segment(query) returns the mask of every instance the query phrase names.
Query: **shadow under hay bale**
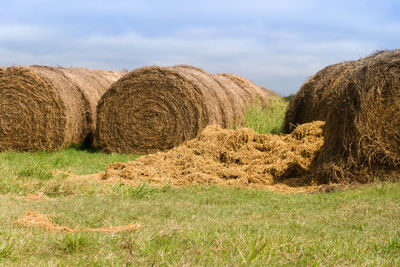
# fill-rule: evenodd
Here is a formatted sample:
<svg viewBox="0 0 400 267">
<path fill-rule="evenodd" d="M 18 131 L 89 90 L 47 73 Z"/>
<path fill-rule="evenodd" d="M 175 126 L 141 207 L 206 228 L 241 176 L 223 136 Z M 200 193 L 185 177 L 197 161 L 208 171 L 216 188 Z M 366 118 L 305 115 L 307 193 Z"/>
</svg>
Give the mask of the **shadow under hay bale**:
<svg viewBox="0 0 400 267">
<path fill-rule="evenodd" d="M 95 128 L 96 108 L 98 100 L 111 84 L 124 74 L 120 72 L 84 69 L 78 68 L 70 68 L 39 66 L 31 66 L 29 67 L 12 67 L 0 69 L 0 150 L 31 151 L 41 150 L 50 151 L 57 150 L 75 143 L 81 144 Z"/>
<path fill-rule="evenodd" d="M 199 132 L 208 125 L 215 124 L 225 128 L 240 125 L 243 121 L 245 107 L 257 98 L 265 100 L 269 97 L 263 89 L 242 78 L 238 78 L 224 74 L 210 74 L 198 68 L 185 65 L 179 65 L 172 67 L 160 67 L 156 66 L 140 68 L 129 73 L 112 85 L 110 89 L 100 100 L 97 111 L 96 145 L 105 151 L 110 152 L 137 153 L 145 153 L 169 149 L 180 144 L 184 141 L 196 137 Z"/>
<path fill-rule="evenodd" d="M 327 79 L 333 84 L 325 86 L 326 82 L 319 73 L 315 76 L 302 87 L 298 100 L 291 106 L 292 110 L 288 111 L 286 124 L 297 122 L 291 118 L 293 113 L 298 112 L 297 118 L 306 118 L 305 120 L 315 120 L 323 118 L 326 122 L 324 133 L 325 142 L 317 159 L 314 164 L 315 171 L 314 176 L 319 183 L 342 182 L 370 182 L 374 177 L 374 173 L 378 170 L 400 170 L 400 49 L 391 51 L 381 51 L 363 59 L 348 63 L 343 63 L 341 71 L 335 71 L 335 66 L 327 75 Z M 310 101 L 319 102 L 306 104 L 308 100 L 300 100 L 308 94 L 312 96 Z M 325 95 L 319 100 L 314 96 L 321 94 Z M 313 107 L 319 107 L 314 114 Z M 307 105 L 312 106 L 311 110 Z"/>
</svg>

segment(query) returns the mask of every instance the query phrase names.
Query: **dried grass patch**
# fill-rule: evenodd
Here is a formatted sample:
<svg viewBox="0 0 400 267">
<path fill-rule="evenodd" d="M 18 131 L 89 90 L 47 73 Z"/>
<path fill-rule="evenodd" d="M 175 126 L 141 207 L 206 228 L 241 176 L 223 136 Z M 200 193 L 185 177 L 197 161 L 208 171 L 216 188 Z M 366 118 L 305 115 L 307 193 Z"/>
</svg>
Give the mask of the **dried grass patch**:
<svg viewBox="0 0 400 267">
<path fill-rule="evenodd" d="M 42 228 L 49 231 L 54 232 L 69 232 L 73 233 L 82 232 L 93 232 L 114 233 L 138 230 L 142 226 L 139 223 L 120 226 L 110 226 L 95 228 L 89 228 L 91 227 L 83 228 L 71 228 L 66 226 L 62 226 L 58 225 L 51 221 L 47 215 L 38 213 L 35 211 L 27 211 L 22 218 L 21 218 L 13 223 L 27 227 L 35 227 Z"/>
</svg>

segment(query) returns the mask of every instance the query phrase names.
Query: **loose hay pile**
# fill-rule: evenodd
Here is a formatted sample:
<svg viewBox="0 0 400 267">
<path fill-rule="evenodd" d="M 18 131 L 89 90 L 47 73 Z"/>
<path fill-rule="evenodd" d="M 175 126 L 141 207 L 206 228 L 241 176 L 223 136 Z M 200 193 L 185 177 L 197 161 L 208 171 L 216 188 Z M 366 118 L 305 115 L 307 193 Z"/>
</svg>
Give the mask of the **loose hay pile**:
<svg viewBox="0 0 400 267">
<path fill-rule="evenodd" d="M 315 163 L 314 177 L 319 183 L 340 182 L 368 182 L 375 177 L 374 172 L 381 170 L 400 170 L 400 50 L 379 52 L 363 59 L 344 64 L 338 72 L 336 67 L 325 68 L 327 80 L 323 74 L 318 74 L 304 85 L 294 100 L 286 118 L 286 124 L 315 120 L 323 118 L 326 122 L 324 133 L 325 142 Z M 323 94 L 322 101 L 315 97 L 310 97 L 311 104 L 304 99 L 305 91 L 315 96 Z M 299 119 L 308 112 L 309 116 L 304 120 L 292 120 L 290 114 L 295 110 Z M 323 111 L 319 114 L 310 112 L 310 107 L 319 106 Z"/>
<path fill-rule="evenodd" d="M 74 143 L 82 143 L 95 128 L 95 111 L 98 100 L 111 84 L 124 74 L 120 72 L 83 69 L 39 66 L 29 67 L 12 67 L 0 69 L 0 151 L 6 150 L 27 151 L 44 150 L 49 151 L 56 150 Z"/>
<path fill-rule="evenodd" d="M 136 230 L 142 226 L 139 224 L 132 224 L 120 226 L 113 226 L 94 228 L 72 228 L 65 226 L 60 226 L 56 224 L 49 219 L 47 215 L 37 213 L 36 211 L 27 211 L 24 216 L 14 223 L 27 227 L 37 227 L 45 229 L 52 232 L 73 232 L 71 233 L 80 232 L 94 232 L 115 233 L 120 232 L 131 231 Z"/>
<path fill-rule="evenodd" d="M 104 151 L 129 153 L 148 152 L 170 149 L 186 140 L 194 138 L 205 126 L 212 124 L 219 125 L 224 128 L 240 124 L 243 120 L 243 113 L 246 106 L 257 98 L 265 100 L 269 97 L 262 88 L 242 78 L 225 74 L 210 74 L 200 69 L 184 65 L 170 67 L 145 67 L 132 71 L 116 82 L 102 98 L 98 106 L 96 137 L 97 146 L 101 147 Z M 271 95 L 278 96 L 270 92 Z"/>
<path fill-rule="evenodd" d="M 217 126 L 207 126 L 199 136 L 180 145 L 167 152 L 161 152 L 141 157 L 135 161 L 124 163 L 114 163 L 107 167 L 103 179 L 129 179 L 141 182 L 168 184 L 179 186 L 194 184 L 211 184 L 262 187 L 291 178 L 306 177 L 310 171 L 310 165 L 323 143 L 322 132 L 323 122 L 315 122 L 299 126 L 292 134 L 284 136 L 259 134 L 250 129 L 242 128 L 237 130 L 223 129 Z"/>
</svg>

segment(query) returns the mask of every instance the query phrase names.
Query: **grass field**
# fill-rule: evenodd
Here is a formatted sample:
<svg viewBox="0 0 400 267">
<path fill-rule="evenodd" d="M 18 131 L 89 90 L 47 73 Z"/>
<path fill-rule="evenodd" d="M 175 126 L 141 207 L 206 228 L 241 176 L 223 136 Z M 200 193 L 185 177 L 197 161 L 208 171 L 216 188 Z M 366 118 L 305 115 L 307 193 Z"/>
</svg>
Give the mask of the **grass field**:
<svg viewBox="0 0 400 267">
<path fill-rule="evenodd" d="M 174 265 L 221 266 L 310 265 L 400 266 L 400 183 L 381 183 L 328 193 L 298 194 L 287 195 L 261 190 L 198 186 L 181 188 L 157 187 L 144 184 L 136 187 L 120 184 L 112 184 L 90 179 L 84 180 L 71 179 L 69 172 L 83 175 L 100 172 L 111 162 L 133 160 L 140 155 L 103 154 L 99 152 L 82 150 L 74 147 L 57 152 L 18 153 L 12 152 L 0 152 L 0 265 L 39 266 L 107 266 Z M 13 223 L 31 210 L 48 215 L 56 224 L 75 228 L 113 226 L 139 223 L 143 226 L 135 231 L 110 234 L 93 232 L 84 233 L 50 232 L 44 229 L 26 227 Z M 283 108 L 277 108 L 271 111 L 257 109 L 247 112 L 247 125 L 261 131 L 279 132 L 279 122 L 283 117 Z M 50 199 L 42 201 L 27 200 L 19 197 L 42 191 Z M 266 130 L 257 118 L 264 122 L 268 117 L 277 124 Z"/>
<path fill-rule="evenodd" d="M 284 120 L 284 115 L 288 105 L 288 101 L 278 98 L 276 99 L 271 99 L 269 105 L 270 103 L 270 108 L 266 109 L 261 106 L 260 104 L 256 104 L 246 110 L 245 117 L 245 122 L 244 127 L 253 128 L 256 132 L 264 134 L 267 133 L 278 134 L 282 132 L 282 128 Z"/>
</svg>

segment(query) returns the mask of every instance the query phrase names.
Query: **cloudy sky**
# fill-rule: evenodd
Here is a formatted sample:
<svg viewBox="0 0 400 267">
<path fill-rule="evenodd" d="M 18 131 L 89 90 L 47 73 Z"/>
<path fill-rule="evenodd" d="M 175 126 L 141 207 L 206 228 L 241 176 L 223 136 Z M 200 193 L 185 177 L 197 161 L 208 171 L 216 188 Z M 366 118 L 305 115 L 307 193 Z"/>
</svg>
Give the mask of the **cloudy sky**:
<svg viewBox="0 0 400 267">
<path fill-rule="evenodd" d="M 113 69 L 132 69 L 146 65 L 192 64 L 213 73 L 230 72 L 243 76 L 260 85 L 270 88 L 282 95 L 294 94 L 304 81 L 324 66 L 346 60 L 357 59 L 378 50 L 400 48 L 400 1 L 396 0 L 318 0 L 199 0 L 195 1 L 173 0 L 67 0 L 0 0 L 0 66 L 38 64 Z"/>
</svg>

